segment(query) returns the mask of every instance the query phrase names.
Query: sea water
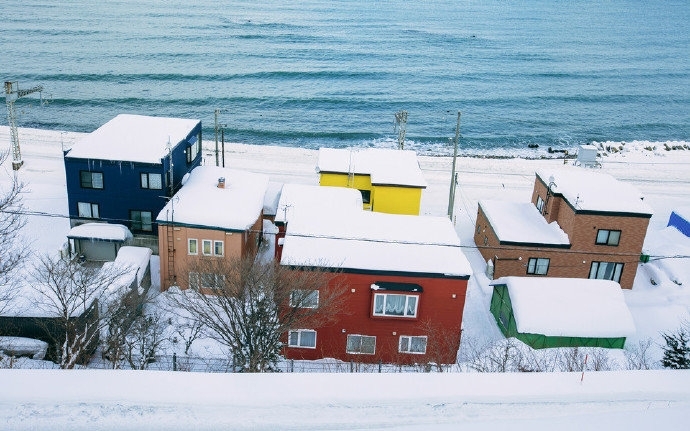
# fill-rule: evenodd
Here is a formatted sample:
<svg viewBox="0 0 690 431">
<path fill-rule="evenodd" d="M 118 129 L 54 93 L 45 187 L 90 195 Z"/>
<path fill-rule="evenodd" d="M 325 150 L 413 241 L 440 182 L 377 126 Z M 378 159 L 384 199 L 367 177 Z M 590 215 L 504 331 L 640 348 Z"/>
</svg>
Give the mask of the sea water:
<svg viewBox="0 0 690 431">
<path fill-rule="evenodd" d="M 423 153 L 451 154 L 459 110 L 461 114 L 460 154 L 496 154 L 573 148 L 580 144 L 608 141 L 690 141 L 690 3 L 685 0 L 660 2 L 577 0 L 571 1 L 441 0 L 429 1 L 373 0 L 242 1 L 116 0 L 100 2 L 86 1 L 4 0 L 0 32 L 0 73 L 4 81 L 17 81 L 21 89 L 43 84 L 43 106 L 35 94 L 17 100 L 18 126 L 82 132 L 90 132 L 121 112 L 202 119 L 205 139 L 214 139 L 215 110 L 226 141 L 317 148 L 321 146 L 342 147 L 397 146 L 396 112 L 407 111 L 405 146 Z"/>
</svg>

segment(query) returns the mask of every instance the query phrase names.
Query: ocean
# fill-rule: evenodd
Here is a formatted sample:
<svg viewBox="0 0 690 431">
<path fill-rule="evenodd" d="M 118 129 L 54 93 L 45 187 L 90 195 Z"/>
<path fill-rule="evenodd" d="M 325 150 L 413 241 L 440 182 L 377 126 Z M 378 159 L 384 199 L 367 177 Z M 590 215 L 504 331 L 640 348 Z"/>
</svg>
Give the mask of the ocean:
<svg viewBox="0 0 690 431">
<path fill-rule="evenodd" d="M 452 154 L 458 110 L 461 114 L 459 154 L 537 154 L 594 142 L 690 142 L 690 3 L 685 0 L 660 2 L 576 0 L 572 1 L 443 0 L 420 2 L 396 0 L 218 1 L 138 0 L 88 1 L 4 0 L 0 32 L 0 73 L 5 81 L 17 81 L 21 89 L 43 84 L 42 103 L 35 93 L 17 100 L 18 126 L 89 133 L 119 113 L 202 119 L 204 139 L 214 139 L 214 113 L 217 108 L 226 142 L 305 147 L 397 147 L 396 112 L 407 111 L 405 147 L 426 154 Z"/>
</svg>

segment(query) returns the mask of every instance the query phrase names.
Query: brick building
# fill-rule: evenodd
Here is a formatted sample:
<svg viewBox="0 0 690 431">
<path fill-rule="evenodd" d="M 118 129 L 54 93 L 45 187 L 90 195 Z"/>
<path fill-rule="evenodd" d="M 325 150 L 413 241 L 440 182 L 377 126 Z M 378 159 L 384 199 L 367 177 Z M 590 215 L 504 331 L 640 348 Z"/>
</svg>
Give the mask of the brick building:
<svg viewBox="0 0 690 431">
<path fill-rule="evenodd" d="M 530 204 L 492 201 L 480 201 L 479 205 L 474 239 L 488 266 L 488 272 L 495 278 L 506 276 L 540 276 L 615 280 L 624 288 L 632 288 L 647 228 L 652 211 L 635 188 L 618 181 L 609 175 L 580 168 L 564 168 L 557 171 L 537 171 Z"/>
</svg>

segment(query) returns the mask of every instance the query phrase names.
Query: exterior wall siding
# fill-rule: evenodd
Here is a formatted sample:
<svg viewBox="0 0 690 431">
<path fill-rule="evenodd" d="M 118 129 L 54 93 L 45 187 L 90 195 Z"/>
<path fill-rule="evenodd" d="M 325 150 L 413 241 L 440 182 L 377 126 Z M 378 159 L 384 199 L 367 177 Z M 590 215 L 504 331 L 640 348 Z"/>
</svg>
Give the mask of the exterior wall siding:
<svg viewBox="0 0 690 431">
<path fill-rule="evenodd" d="M 336 173 L 322 172 L 320 175 L 319 185 L 324 186 L 334 186 L 354 188 L 361 190 L 369 191 L 370 195 L 369 203 L 364 203 L 363 208 L 366 210 L 372 210 L 378 212 L 394 214 L 415 215 L 419 215 L 421 202 L 422 188 L 416 187 L 407 187 L 392 185 L 372 185 L 371 180 L 369 175 L 356 174 L 351 177 L 345 173 Z"/>
<path fill-rule="evenodd" d="M 336 276 L 338 285 L 343 286 L 342 307 L 334 321 L 327 326 L 316 328 L 292 328 L 317 330 L 316 348 L 306 348 L 286 347 L 283 352 L 287 358 L 313 360 L 323 358 L 335 358 L 340 360 L 367 363 L 379 362 L 404 364 L 433 362 L 446 364 L 455 363 L 460 340 L 461 326 L 467 286 L 467 279 L 432 278 L 426 277 L 340 273 Z M 373 316 L 373 303 L 374 293 L 381 293 L 385 291 L 372 291 L 371 284 L 376 282 L 414 283 L 422 286 L 423 292 L 419 294 L 418 311 L 416 318 Z M 346 352 L 347 335 L 363 335 L 376 337 L 376 349 L 374 354 L 352 354 Z M 426 354 L 399 353 L 400 336 L 428 336 Z M 414 294 L 409 292 L 386 291 L 385 293 L 397 293 Z"/>
<path fill-rule="evenodd" d="M 196 158 L 187 164 L 186 151 L 190 141 L 201 142 L 201 122 L 197 127 L 191 131 L 187 138 L 174 147 L 172 154 L 174 172 L 173 177 L 174 188 L 171 195 L 169 184 L 169 159 L 164 157 L 160 163 L 154 164 L 93 159 L 71 158 L 68 151 L 64 157 L 68 197 L 68 209 L 72 226 L 88 221 L 101 221 L 126 225 L 134 233 L 143 233 L 133 228 L 130 218 L 130 210 L 151 212 L 153 222 L 152 231 L 146 232 L 156 236 L 157 230 L 155 218 L 165 205 L 167 199 L 180 188 L 183 176 L 201 163 L 201 151 L 199 151 Z M 103 173 L 103 189 L 94 189 L 81 187 L 81 171 Z M 93 203 L 99 205 L 99 219 L 79 219 L 78 202 Z M 147 189 L 141 187 L 141 173 L 160 174 L 162 179 L 162 189 Z"/>
<path fill-rule="evenodd" d="M 160 271 L 161 290 L 166 291 L 173 283 L 183 289 L 189 288 L 188 276 L 189 270 L 205 260 L 220 259 L 229 262 L 237 258 L 256 253 L 257 249 L 257 240 L 260 236 L 261 218 L 260 216 L 251 229 L 251 231 L 233 232 L 215 229 L 208 229 L 178 225 L 171 226 L 167 225 L 159 225 Z M 224 256 L 202 255 L 202 240 L 224 241 Z M 175 276 L 173 280 L 169 280 L 168 243 L 168 229 L 172 229 L 174 241 L 174 248 L 173 267 Z M 188 239 L 197 239 L 197 255 L 190 255 L 188 251 Z"/>
<path fill-rule="evenodd" d="M 374 194 L 376 197 L 373 206 L 373 211 L 394 214 L 415 215 L 419 215 L 420 209 L 422 189 L 415 187 L 408 187 L 388 186 L 374 185 Z"/>
</svg>

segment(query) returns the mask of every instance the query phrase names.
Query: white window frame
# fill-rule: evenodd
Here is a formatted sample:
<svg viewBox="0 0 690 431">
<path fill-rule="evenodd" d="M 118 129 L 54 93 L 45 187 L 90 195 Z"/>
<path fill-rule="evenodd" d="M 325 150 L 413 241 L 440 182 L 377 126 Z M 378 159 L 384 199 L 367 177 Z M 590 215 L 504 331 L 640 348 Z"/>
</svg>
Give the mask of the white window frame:
<svg viewBox="0 0 690 431">
<path fill-rule="evenodd" d="M 597 230 L 597 235 L 595 239 L 595 245 L 617 246 L 620 244 L 621 230 L 601 229 Z M 604 240 L 600 242 L 600 236 L 605 236 Z M 612 239 L 615 239 L 615 242 L 612 242 Z M 612 236 L 612 232 L 614 235 Z"/>
<path fill-rule="evenodd" d="M 202 254 L 205 256 L 212 256 L 213 254 L 213 240 L 203 239 L 202 242 Z"/>
<path fill-rule="evenodd" d="M 209 289 L 220 288 L 225 280 L 225 276 L 221 274 L 200 272 L 189 272 L 189 288 L 196 290 L 203 289 Z M 213 280 L 213 285 L 205 285 L 206 282 L 211 279 Z"/>
<path fill-rule="evenodd" d="M 317 341 L 317 331 L 309 329 L 300 329 L 296 330 L 290 330 L 288 334 L 288 347 L 299 348 L 315 349 Z M 308 333 L 313 335 L 313 345 L 303 345 L 303 335 Z M 294 334 L 294 339 L 292 338 Z"/>
<path fill-rule="evenodd" d="M 416 354 L 426 354 L 428 340 L 428 336 L 410 336 L 404 335 L 399 338 L 399 353 Z M 418 341 L 423 340 L 423 351 L 412 351 L 413 341 Z"/>
<path fill-rule="evenodd" d="M 188 238 L 188 255 L 198 255 L 198 240 L 195 238 Z M 194 246 L 192 251 L 192 244 L 194 244 Z"/>
<path fill-rule="evenodd" d="M 81 218 L 100 219 L 100 213 L 99 204 L 95 203 L 83 202 L 78 202 L 78 217 Z"/>
<path fill-rule="evenodd" d="M 104 189 L 104 177 L 102 172 L 90 171 L 80 171 L 80 186 L 83 188 L 100 190 Z M 88 174 L 89 181 L 85 182 L 83 179 L 84 173 Z M 96 178 L 96 181 L 93 179 Z"/>
<path fill-rule="evenodd" d="M 550 264 L 550 258 L 542 258 L 532 257 L 528 259 L 527 269 L 526 273 L 529 275 L 547 275 Z M 544 266 L 543 261 L 546 261 L 545 268 Z M 540 272 L 540 268 L 543 268 L 543 272 Z"/>
<path fill-rule="evenodd" d="M 318 308 L 319 300 L 319 290 L 315 289 L 311 290 L 305 289 L 299 289 L 295 290 L 290 293 L 290 307 L 307 308 L 312 308 L 310 309 Z M 315 299 L 312 298 L 315 294 Z"/>
<path fill-rule="evenodd" d="M 224 256 L 224 241 L 220 240 L 222 241 L 214 241 L 213 244 L 213 254 L 220 257 Z"/>
<path fill-rule="evenodd" d="M 545 202 L 541 197 L 541 196 L 538 195 L 537 198 L 535 205 L 537 209 L 540 213 L 543 213 L 543 210 Z"/>
<path fill-rule="evenodd" d="M 411 295 L 395 293 L 375 293 L 374 297 L 372 314 L 375 316 L 384 317 L 415 318 L 417 317 L 420 297 L 419 295 Z M 386 313 L 386 305 L 389 296 L 405 297 L 405 301 L 402 315 L 396 314 L 390 314 Z M 377 298 L 382 298 L 383 303 L 382 312 L 377 312 Z M 409 303 L 412 298 L 415 300 L 413 314 L 408 314 Z"/>
<path fill-rule="evenodd" d="M 159 173 L 140 173 L 140 182 L 141 188 L 146 189 L 162 190 L 162 175 Z M 152 185 L 152 178 L 154 178 L 154 184 L 157 178 L 158 186 Z"/>
<path fill-rule="evenodd" d="M 371 355 L 375 354 L 376 348 L 376 336 L 370 336 L 358 334 L 348 334 L 346 344 L 346 353 L 351 354 L 360 354 L 365 355 L 363 354 Z M 369 352 L 361 352 L 364 339 L 373 340 L 373 351 Z M 357 350 L 350 350 L 350 340 L 356 338 L 354 337 L 359 337 L 358 346 L 359 346 Z"/>
</svg>

